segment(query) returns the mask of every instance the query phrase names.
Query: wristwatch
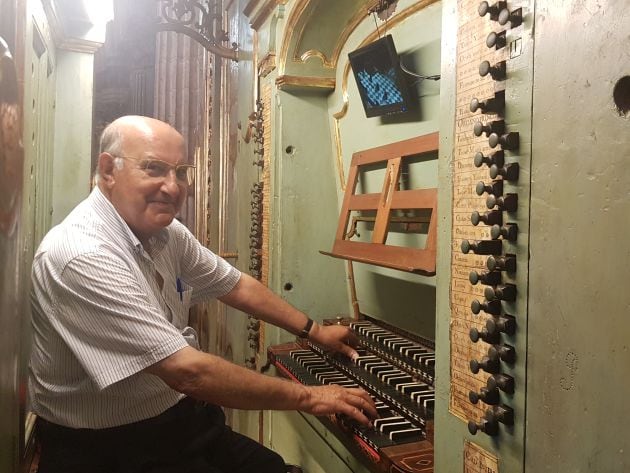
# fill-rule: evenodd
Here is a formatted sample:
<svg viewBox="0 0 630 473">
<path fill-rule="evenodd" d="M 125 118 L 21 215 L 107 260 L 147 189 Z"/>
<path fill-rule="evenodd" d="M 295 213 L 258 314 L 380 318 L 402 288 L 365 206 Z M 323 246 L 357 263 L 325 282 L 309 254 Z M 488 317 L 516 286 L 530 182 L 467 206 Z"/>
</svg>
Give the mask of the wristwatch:
<svg viewBox="0 0 630 473">
<path fill-rule="evenodd" d="M 309 333 L 313 325 L 314 321 L 310 318 L 309 317 L 306 324 L 304 327 L 298 335 L 299 338 L 307 339 L 309 337 Z"/>
</svg>

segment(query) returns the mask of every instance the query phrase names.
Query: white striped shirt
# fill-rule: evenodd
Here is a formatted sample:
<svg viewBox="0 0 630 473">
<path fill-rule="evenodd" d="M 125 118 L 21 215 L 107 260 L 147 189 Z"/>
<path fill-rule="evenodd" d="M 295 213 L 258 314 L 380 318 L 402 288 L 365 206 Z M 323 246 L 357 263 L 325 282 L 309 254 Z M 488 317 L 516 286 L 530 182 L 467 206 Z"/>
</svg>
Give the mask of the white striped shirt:
<svg viewBox="0 0 630 473">
<path fill-rule="evenodd" d="M 168 387 L 161 379 L 141 371 L 188 345 L 196 346 L 196 333 L 187 325 L 189 305 L 227 294 L 239 280 L 240 272 L 199 243 L 181 223 L 175 220 L 157 236 L 150 240 L 150 255 L 99 189 L 95 188 L 89 197 L 75 208 L 64 221 L 47 234 L 36 253 L 33 264 L 31 301 L 32 305 L 33 343 L 30 366 L 29 391 L 32 408 L 36 414 L 54 423 L 75 428 L 103 428 L 126 424 L 156 416 L 179 401 L 182 395 Z M 163 280 L 162 290 L 157 283 L 156 271 Z"/>
</svg>

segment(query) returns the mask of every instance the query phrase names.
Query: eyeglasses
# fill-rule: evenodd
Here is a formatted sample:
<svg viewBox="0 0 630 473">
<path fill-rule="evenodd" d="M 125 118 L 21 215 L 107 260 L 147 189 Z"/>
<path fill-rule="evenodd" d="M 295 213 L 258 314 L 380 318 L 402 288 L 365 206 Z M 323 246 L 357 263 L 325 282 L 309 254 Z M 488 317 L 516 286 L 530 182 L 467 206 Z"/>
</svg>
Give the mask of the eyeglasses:
<svg viewBox="0 0 630 473">
<path fill-rule="evenodd" d="M 172 169 L 174 170 L 176 179 L 181 183 L 190 186 L 194 182 L 195 166 L 190 164 L 183 164 L 173 165 L 167 162 L 158 159 L 150 158 L 140 158 L 128 156 L 116 156 L 117 158 L 133 160 L 139 163 L 139 169 L 143 170 L 148 177 L 157 179 L 166 178 Z"/>
</svg>

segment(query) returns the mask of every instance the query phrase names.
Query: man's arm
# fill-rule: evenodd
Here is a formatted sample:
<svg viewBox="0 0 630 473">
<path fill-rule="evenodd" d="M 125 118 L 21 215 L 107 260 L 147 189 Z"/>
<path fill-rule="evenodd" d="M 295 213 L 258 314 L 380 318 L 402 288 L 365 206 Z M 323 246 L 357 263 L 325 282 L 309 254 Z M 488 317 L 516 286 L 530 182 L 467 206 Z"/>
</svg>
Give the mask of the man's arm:
<svg viewBox="0 0 630 473">
<path fill-rule="evenodd" d="M 307 315 L 293 307 L 258 281 L 247 274 L 243 273 L 238 283 L 229 293 L 219 298 L 223 302 L 244 312 L 253 314 L 265 321 L 282 328 L 293 334 L 299 334 L 304 328 L 308 320 Z M 309 334 L 309 339 L 342 353 L 352 358 L 358 355 L 353 348 L 357 343 L 356 337 L 348 327 L 339 325 L 321 326 L 314 322 Z"/>
<path fill-rule="evenodd" d="M 312 387 L 260 374 L 228 362 L 219 357 L 198 351 L 190 347 L 186 347 L 146 369 L 146 371 L 159 377 L 173 389 L 196 399 L 231 408 L 249 409 L 298 410 L 315 415 L 324 415 L 338 413 L 345 414 L 368 426 L 369 419 L 377 416 L 373 401 L 367 393 L 360 389 L 344 388 L 332 385 Z"/>
</svg>

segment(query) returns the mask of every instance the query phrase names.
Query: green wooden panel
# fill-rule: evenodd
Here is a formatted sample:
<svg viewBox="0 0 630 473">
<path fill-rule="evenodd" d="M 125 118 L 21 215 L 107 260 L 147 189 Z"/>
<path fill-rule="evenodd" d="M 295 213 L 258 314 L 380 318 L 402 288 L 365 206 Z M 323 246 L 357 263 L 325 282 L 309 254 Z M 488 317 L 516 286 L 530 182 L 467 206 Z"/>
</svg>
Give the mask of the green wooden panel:
<svg viewBox="0 0 630 473">
<path fill-rule="evenodd" d="M 625 472 L 630 470 L 630 438 L 628 431 L 630 381 L 626 375 L 630 362 L 628 346 L 630 293 L 624 287 L 630 276 L 630 248 L 627 243 L 630 209 L 630 176 L 627 171 L 629 120 L 618 113 L 612 94 L 619 79 L 629 75 L 628 56 L 630 18 L 626 0 L 612 0 L 601 6 L 597 2 L 547 0 L 537 2 L 536 9 L 532 151 L 530 298 L 529 309 L 526 472 Z"/>
<path fill-rule="evenodd" d="M 305 473 L 368 473 L 367 469 L 357 461 L 355 457 L 314 417 L 293 412 L 274 412 L 270 414 L 271 431 L 270 446 L 284 457 L 286 463 L 298 465 L 302 467 Z"/>
</svg>

